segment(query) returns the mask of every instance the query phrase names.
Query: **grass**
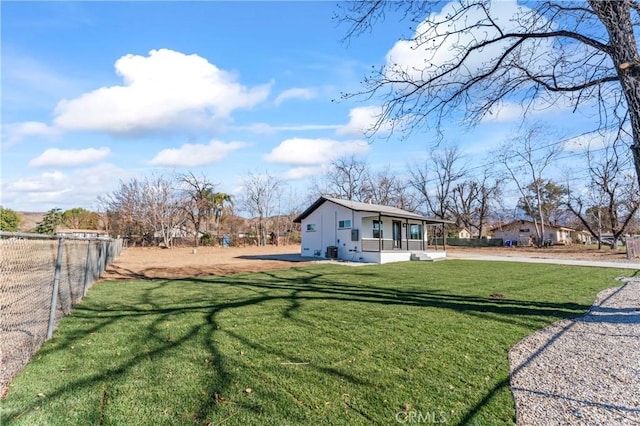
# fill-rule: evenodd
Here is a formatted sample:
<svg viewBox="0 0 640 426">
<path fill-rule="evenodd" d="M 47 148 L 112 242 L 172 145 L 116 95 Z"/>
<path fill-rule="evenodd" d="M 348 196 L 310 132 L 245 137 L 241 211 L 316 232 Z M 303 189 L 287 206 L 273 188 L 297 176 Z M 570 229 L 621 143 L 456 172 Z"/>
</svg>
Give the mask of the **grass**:
<svg viewBox="0 0 640 426">
<path fill-rule="evenodd" d="M 341 265 L 325 265 L 236 276 L 152 281 L 106 282 L 94 286 L 86 299 L 63 320 L 53 336 L 15 380 L 2 404 L 0 424 L 73 424 L 278 425 L 393 424 L 412 415 L 417 420 L 455 424 L 513 424 L 514 406 L 508 383 L 508 350 L 521 338 L 559 319 L 581 315 L 589 308 L 598 290 L 619 285 L 613 279 L 633 271 L 534 264 L 451 261 L 430 264 L 418 262 L 349 268 Z"/>
</svg>

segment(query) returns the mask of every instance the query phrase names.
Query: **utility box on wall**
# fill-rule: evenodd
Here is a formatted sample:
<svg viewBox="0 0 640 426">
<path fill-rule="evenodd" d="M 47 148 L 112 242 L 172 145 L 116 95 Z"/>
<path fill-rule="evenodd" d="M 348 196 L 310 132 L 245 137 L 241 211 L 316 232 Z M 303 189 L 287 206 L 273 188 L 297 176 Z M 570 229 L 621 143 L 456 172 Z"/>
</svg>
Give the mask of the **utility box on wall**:
<svg viewBox="0 0 640 426">
<path fill-rule="evenodd" d="M 357 229 L 352 229 L 351 232 L 351 241 L 359 241 L 359 230 Z"/>
</svg>

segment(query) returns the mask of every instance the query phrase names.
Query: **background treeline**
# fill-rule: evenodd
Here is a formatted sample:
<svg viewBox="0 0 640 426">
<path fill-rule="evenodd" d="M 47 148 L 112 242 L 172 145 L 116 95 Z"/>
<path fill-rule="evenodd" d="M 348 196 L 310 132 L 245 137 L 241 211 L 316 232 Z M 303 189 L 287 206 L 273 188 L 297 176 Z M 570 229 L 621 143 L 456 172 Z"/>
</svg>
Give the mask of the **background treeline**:
<svg viewBox="0 0 640 426">
<path fill-rule="evenodd" d="M 64 211 L 51 209 L 32 231 L 51 234 L 61 227 L 76 229 L 103 229 L 113 236 L 122 236 L 132 244 L 172 246 L 177 243 L 199 244 L 250 244 L 287 243 L 299 241 L 299 226 L 292 221 L 320 195 L 363 202 L 393 206 L 429 216 L 454 221 L 448 232 L 454 237 L 463 228 L 475 238 L 489 237 L 491 228 L 519 219 L 532 220 L 537 241 L 542 242 L 546 227 L 553 225 L 588 231 L 597 241 L 602 234 L 614 239 L 611 247 L 627 233 L 640 233 L 640 196 L 630 153 L 620 141 L 595 141 L 577 152 L 567 149 L 568 142 L 553 137 L 541 125 L 534 125 L 518 133 L 491 152 L 484 161 L 474 161 L 457 146 L 444 144 L 428 151 L 420 158 L 405 164 L 400 173 L 389 166 L 376 167 L 355 156 L 340 157 L 329 165 L 321 176 L 315 178 L 301 196 L 287 183 L 269 172 L 251 172 L 243 177 L 237 195 L 221 192 L 205 173 L 167 173 L 121 181 L 117 189 L 98 198 L 99 213 L 77 208 Z M 20 214 L 2 207 L 0 225 L 2 230 L 20 230 Z"/>
</svg>

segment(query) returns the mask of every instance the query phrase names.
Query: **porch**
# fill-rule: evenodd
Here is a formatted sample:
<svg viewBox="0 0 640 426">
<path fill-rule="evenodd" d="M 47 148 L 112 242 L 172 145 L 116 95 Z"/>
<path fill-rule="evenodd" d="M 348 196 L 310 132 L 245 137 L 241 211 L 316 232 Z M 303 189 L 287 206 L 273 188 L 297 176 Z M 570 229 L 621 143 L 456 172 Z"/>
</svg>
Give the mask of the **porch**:
<svg viewBox="0 0 640 426">
<path fill-rule="evenodd" d="M 385 251 L 389 252 L 406 251 L 422 252 L 425 251 L 439 250 L 444 251 L 446 246 L 435 244 L 429 244 L 428 241 L 421 239 L 396 239 L 374 238 L 367 238 L 363 237 L 361 241 L 362 252 L 381 252 Z"/>
<path fill-rule="evenodd" d="M 364 262 L 381 264 L 394 262 L 411 261 L 434 261 L 446 259 L 446 253 L 445 249 L 437 250 L 430 249 L 428 252 L 421 250 L 397 250 L 369 251 L 362 251 L 360 255 L 360 260 Z"/>
<path fill-rule="evenodd" d="M 444 231 L 444 221 L 417 220 L 413 219 L 384 216 L 380 214 L 376 216 L 363 217 L 363 234 L 360 239 L 361 257 L 364 262 L 383 263 L 416 260 L 434 261 L 446 258 L 446 237 L 443 241 L 442 236 L 447 234 Z M 438 245 L 438 235 L 442 243 Z M 390 234 L 391 238 L 384 238 Z"/>
</svg>

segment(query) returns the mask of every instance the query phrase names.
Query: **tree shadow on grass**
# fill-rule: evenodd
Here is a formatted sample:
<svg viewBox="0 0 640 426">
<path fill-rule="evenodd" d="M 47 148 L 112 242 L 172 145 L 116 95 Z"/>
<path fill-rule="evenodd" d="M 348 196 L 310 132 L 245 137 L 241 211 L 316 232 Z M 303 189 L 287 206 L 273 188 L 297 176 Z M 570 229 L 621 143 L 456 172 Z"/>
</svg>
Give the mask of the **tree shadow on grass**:
<svg viewBox="0 0 640 426">
<path fill-rule="evenodd" d="M 48 392 L 46 398 L 51 400 L 65 397 L 68 392 L 82 392 L 98 383 L 105 383 L 125 375 L 141 363 L 187 345 L 204 343 L 212 361 L 215 379 L 211 379 L 206 397 L 198 396 L 201 401 L 200 406 L 193 415 L 193 420 L 200 423 L 205 422 L 210 413 L 216 410 L 219 401 L 214 398 L 214 394 L 225 395 L 230 391 L 234 376 L 225 365 L 225 355 L 214 343 L 215 333 L 223 333 L 249 347 L 266 354 L 296 360 L 295 355 L 267 347 L 231 330 L 222 329 L 217 318 L 222 313 L 274 301 L 286 301 L 288 306 L 282 311 L 283 318 L 305 323 L 299 312 L 306 302 L 318 300 L 329 301 L 342 301 L 379 305 L 392 305 L 450 310 L 481 318 L 487 318 L 529 328 L 535 328 L 549 323 L 549 318 L 556 319 L 575 316 L 587 310 L 589 306 L 572 303 L 553 303 L 461 295 L 448 293 L 441 289 L 427 290 L 409 290 L 343 282 L 344 271 L 333 272 L 314 269 L 296 269 L 297 274 L 270 271 L 257 274 L 156 281 L 149 281 L 150 284 L 133 304 L 113 303 L 105 308 L 85 302 L 77 306 L 68 321 L 85 321 L 91 325 L 85 329 L 64 333 L 42 348 L 37 355 L 44 357 L 59 351 L 69 351 L 72 346 L 88 336 L 117 325 L 119 321 L 139 317 L 155 317 L 138 336 L 153 342 L 148 348 L 113 367 L 106 367 L 98 372 Z M 180 301 L 171 307 L 158 302 L 157 292 L 179 281 L 190 283 L 239 287 L 247 294 L 236 300 L 224 301 L 211 299 Z M 199 313 L 204 314 L 204 320 L 194 324 L 177 337 L 165 339 L 163 326 L 173 315 Z M 367 381 L 332 367 L 323 365 L 309 365 L 320 374 L 334 376 L 358 385 L 371 385 Z M 496 384 L 485 397 L 471 408 L 463 418 L 466 423 L 501 389 L 509 384 L 507 379 Z M 2 421 L 9 423 L 18 415 L 24 415 L 42 402 L 35 399 L 18 413 L 3 415 Z M 237 403 L 237 408 L 259 413 L 260 407 L 250 403 Z M 377 276 L 373 271 L 353 271 L 362 279 Z M 101 418 L 105 413 L 95 412 L 96 418 Z"/>
</svg>

